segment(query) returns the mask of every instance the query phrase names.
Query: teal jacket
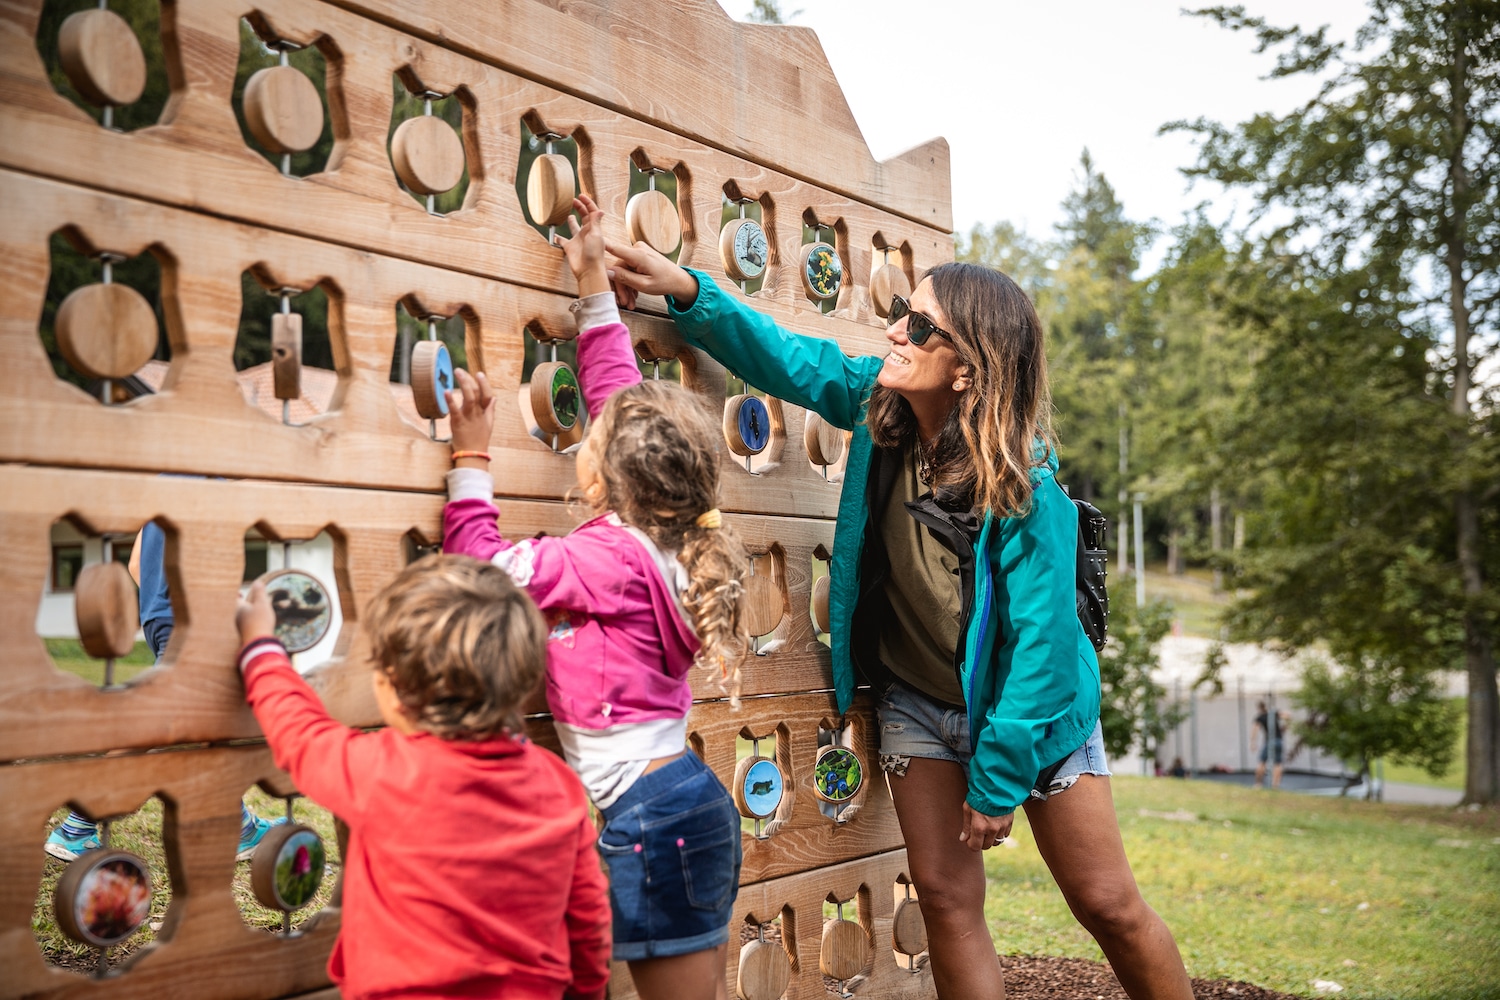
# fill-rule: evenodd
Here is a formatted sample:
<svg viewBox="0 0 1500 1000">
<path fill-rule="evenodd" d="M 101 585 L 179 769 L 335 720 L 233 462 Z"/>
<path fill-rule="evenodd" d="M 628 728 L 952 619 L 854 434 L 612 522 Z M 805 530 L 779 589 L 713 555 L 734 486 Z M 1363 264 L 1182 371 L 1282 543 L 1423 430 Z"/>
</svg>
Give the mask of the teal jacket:
<svg viewBox="0 0 1500 1000">
<path fill-rule="evenodd" d="M 974 578 L 959 679 L 965 694 L 973 756 L 969 768 L 968 804 L 984 815 L 1003 815 L 1025 801 L 1040 772 L 1082 746 L 1099 718 L 1100 684 L 1097 657 L 1076 616 L 1077 511 L 1054 478 L 1057 457 L 1048 451 L 1045 462 L 1033 469 L 1033 504 L 1023 517 L 1002 517 L 986 511 L 975 543 Z M 683 336 L 760 390 L 816 412 L 833 425 L 853 432 L 837 520 L 831 570 L 830 609 L 834 684 L 840 712 L 849 710 L 857 681 L 851 655 L 851 626 L 860 592 L 859 574 L 869 517 L 867 490 L 874 448 L 864 417 L 883 359 L 845 356 L 836 341 L 794 334 L 725 293 L 708 275 L 692 271 L 700 286 L 696 301 L 685 311 L 669 300 L 669 310 Z"/>
</svg>

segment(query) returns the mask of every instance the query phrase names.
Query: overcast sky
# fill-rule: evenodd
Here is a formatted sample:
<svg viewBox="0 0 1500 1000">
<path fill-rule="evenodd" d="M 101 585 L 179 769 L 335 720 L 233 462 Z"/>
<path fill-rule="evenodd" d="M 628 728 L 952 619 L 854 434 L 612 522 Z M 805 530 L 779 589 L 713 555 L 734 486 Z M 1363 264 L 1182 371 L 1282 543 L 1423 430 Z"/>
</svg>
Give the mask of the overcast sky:
<svg viewBox="0 0 1500 1000">
<path fill-rule="evenodd" d="M 1221 217 L 1230 207 L 1214 187 L 1200 183 L 1190 190 L 1179 169 L 1195 160 L 1187 135 L 1157 136 L 1163 122 L 1202 116 L 1234 123 L 1262 111 L 1285 112 L 1313 94 L 1312 80 L 1264 81 L 1273 57 L 1253 55 L 1254 38 L 1181 13 L 1181 3 L 1161 0 L 781 0 L 782 12 L 803 11 L 792 22 L 815 29 L 873 154 L 880 160 L 939 134 L 948 140 L 952 154 L 953 208 L 957 229 L 1008 219 L 1038 237 L 1051 237 L 1061 201 L 1076 179 L 1079 154 L 1087 146 L 1133 218 L 1173 225 L 1198 201 L 1213 200 Z M 1276 24 L 1330 25 L 1333 37 L 1350 39 L 1367 14 L 1363 0 L 1246 0 L 1247 8 Z M 744 18 L 751 0 L 719 0 L 732 17 Z"/>
</svg>

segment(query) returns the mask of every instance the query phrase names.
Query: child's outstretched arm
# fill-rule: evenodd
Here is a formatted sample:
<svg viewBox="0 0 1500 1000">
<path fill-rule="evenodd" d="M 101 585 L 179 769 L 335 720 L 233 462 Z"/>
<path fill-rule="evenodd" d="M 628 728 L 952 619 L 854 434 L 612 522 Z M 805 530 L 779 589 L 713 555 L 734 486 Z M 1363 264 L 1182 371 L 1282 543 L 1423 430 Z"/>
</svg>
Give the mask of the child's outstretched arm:
<svg viewBox="0 0 1500 1000">
<path fill-rule="evenodd" d="M 571 238 L 555 237 L 573 271 L 579 287 L 579 298 L 572 307 L 578 328 L 578 378 L 590 419 L 596 419 L 611 394 L 642 381 L 632 348 L 628 329 L 622 323 L 605 265 L 605 240 L 602 229 L 604 214 L 588 195 L 580 195 L 574 202 L 574 208 L 583 220 L 582 225 L 571 215 L 568 220 Z"/>
</svg>

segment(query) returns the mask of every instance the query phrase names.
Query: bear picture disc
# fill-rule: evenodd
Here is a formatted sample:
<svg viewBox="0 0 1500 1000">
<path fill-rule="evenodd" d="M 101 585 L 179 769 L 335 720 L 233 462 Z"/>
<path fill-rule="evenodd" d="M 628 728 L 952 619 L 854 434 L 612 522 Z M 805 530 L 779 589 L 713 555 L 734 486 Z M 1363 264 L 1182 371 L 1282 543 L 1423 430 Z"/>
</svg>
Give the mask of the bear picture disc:
<svg viewBox="0 0 1500 1000">
<path fill-rule="evenodd" d="M 764 757 L 749 758 L 739 781 L 738 798 L 742 813 L 753 819 L 765 819 L 775 814 L 782 801 L 785 789 L 783 776 L 780 769 L 772 759 Z"/>
<path fill-rule="evenodd" d="M 282 569 L 262 576 L 276 616 L 275 637 L 283 643 L 289 653 L 300 653 L 312 648 L 326 637 L 332 622 L 332 606 L 327 589 L 322 582 L 310 574 L 298 569 Z"/>
</svg>

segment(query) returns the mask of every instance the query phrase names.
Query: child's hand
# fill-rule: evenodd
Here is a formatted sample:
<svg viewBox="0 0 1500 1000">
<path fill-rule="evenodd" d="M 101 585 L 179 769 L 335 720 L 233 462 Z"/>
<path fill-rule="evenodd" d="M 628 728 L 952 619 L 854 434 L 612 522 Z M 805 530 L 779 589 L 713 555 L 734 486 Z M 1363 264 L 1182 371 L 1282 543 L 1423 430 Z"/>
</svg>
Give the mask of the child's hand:
<svg viewBox="0 0 1500 1000">
<path fill-rule="evenodd" d="M 241 647 L 254 640 L 272 636 L 276 625 L 275 613 L 270 599 L 267 593 L 264 581 L 256 580 L 247 593 L 239 599 L 236 614 L 236 626 L 239 632 Z"/>
<path fill-rule="evenodd" d="M 493 431 L 495 398 L 488 385 L 486 377 L 481 371 L 477 378 L 464 369 L 456 369 L 457 390 L 446 391 L 452 437 L 451 444 L 453 451 L 487 451 Z M 460 459 L 462 463 L 481 463 L 475 467 L 483 467 L 483 459 Z"/>
<path fill-rule="evenodd" d="M 696 300 L 698 289 L 697 281 L 688 271 L 674 263 L 644 242 L 638 242 L 633 246 L 606 241 L 605 250 L 618 260 L 618 264 L 607 272 L 608 278 L 619 288 L 650 294 L 671 296 L 679 307 L 687 308 Z"/>
<path fill-rule="evenodd" d="M 555 243 L 563 249 L 567 261 L 578 283 L 580 298 L 610 290 L 605 268 L 605 242 L 602 229 L 604 214 L 587 194 L 581 194 L 572 201 L 574 209 L 583 221 L 581 225 L 572 214 L 567 219 L 572 238 L 566 238 L 559 234 L 554 236 Z"/>
</svg>

